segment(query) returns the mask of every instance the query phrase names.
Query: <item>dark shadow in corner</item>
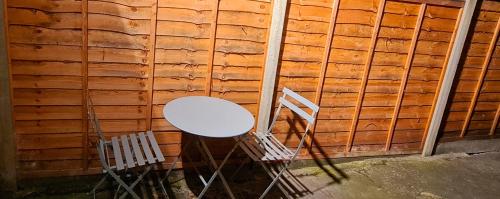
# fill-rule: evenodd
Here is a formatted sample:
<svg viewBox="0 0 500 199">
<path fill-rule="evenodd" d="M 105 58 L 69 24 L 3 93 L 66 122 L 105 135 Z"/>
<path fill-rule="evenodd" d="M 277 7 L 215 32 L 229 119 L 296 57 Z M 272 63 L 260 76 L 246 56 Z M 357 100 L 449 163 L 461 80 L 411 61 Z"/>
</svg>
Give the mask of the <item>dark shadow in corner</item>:
<svg viewBox="0 0 500 199">
<path fill-rule="evenodd" d="M 478 0 L 476 6 L 470 25 L 461 55 L 457 68 L 457 69 L 450 92 L 445 110 L 440 126 L 439 131 L 437 138 L 436 144 L 442 141 L 448 139 L 444 135 L 444 130 L 447 119 L 449 116 L 451 107 L 453 100 L 456 96 L 461 94 L 456 92 L 459 80 L 461 75 L 464 71 L 464 67 L 467 57 L 467 53 L 470 49 L 472 44 L 472 40 L 474 33 L 474 31 L 477 25 L 477 20 L 479 16 L 481 7 L 484 0 Z M 455 138 L 450 139 L 460 139 L 459 136 L 460 132 L 459 131 Z M 434 151 L 436 148 L 434 146 Z"/>
</svg>

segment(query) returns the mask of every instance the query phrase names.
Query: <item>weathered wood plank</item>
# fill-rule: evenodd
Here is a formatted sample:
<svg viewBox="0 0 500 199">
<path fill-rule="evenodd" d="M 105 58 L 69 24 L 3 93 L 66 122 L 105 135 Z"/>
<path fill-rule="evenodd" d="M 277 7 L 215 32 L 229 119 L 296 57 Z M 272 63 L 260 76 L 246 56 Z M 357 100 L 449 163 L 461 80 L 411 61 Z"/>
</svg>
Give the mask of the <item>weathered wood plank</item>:
<svg viewBox="0 0 500 199">
<path fill-rule="evenodd" d="M 215 53 L 215 46 L 217 35 L 216 37 L 218 21 L 219 17 L 221 18 L 225 18 L 224 15 L 219 16 L 219 6 L 220 2 L 219 0 L 215 0 L 212 4 L 213 4 L 212 9 L 212 11 L 210 29 L 210 39 L 208 49 L 207 71 L 205 79 L 205 95 L 209 96 L 211 95 L 212 85 L 212 78 L 214 61 Z"/>
<path fill-rule="evenodd" d="M 68 29 L 53 29 L 41 27 L 18 25 L 11 25 L 9 28 L 9 38 L 11 43 L 32 44 L 41 44 L 64 45 L 68 45 L 81 46 L 81 36 L 82 34 L 80 30 Z"/>
<path fill-rule="evenodd" d="M 14 130 L 15 116 L 15 112 L 13 112 L 13 104 L 14 94 L 11 86 L 12 66 L 11 59 L 9 56 L 10 50 L 8 32 L 9 34 L 9 26 L 7 8 L 7 2 L 3 0 L 0 4 L 1 9 L 0 14 L 3 17 L 0 21 L 0 27 L 2 31 L 0 31 L 0 110 L 0 136 L 0 186 L 2 186 L 2 190 L 15 192 L 17 189 L 17 166 L 16 149 L 17 151 L 16 142 L 16 134 Z"/>
<path fill-rule="evenodd" d="M 146 129 L 151 131 L 152 121 L 153 98 L 154 90 L 155 66 L 156 44 L 157 44 L 156 39 L 157 32 L 158 8 L 158 1 L 151 0 L 151 7 L 149 11 L 151 12 L 150 21 L 150 27 L 151 27 L 150 31 L 148 47 L 149 51 L 147 55 L 148 62 L 147 77 L 148 78 L 146 83 L 147 91 L 146 124 Z"/>
<path fill-rule="evenodd" d="M 28 8 L 46 11 L 47 12 L 69 12 L 80 13 L 82 8 L 81 6 L 81 2 L 74 0 L 58 1 L 60 0 L 35 0 L 37 1 L 29 0 L 9 0 L 5 2 L 7 2 L 7 6 L 13 8 Z"/>
<path fill-rule="evenodd" d="M 493 52 L 496 47 L 497 40 L 500 30 L 500 18 L 499 16 L 494 32 L 494 36 L 493 36 L 489 47 L 485 57 L 481 73 L 478 80 L 476 87 L 474 91 L 474 94 L 471 100 L 471 103 L 469 107 L 465 121 L 461 130 L 461 132 L 460 137 L 464 137 L 468 129 L 472 116 L 472 114 L 476 105 L 479 94 L 483 85 L 484 81 L 491 59 Z"/>
<path fill-rule="evenodd" d="M 427 156 L 432 154 L 437 136 L 444 112 L 445 107 L 448 100 L 450 90 L 455 76 L 456 70 L 463 48 L 470 25 L 472 18 L 476 5 L 476 0 L 469 0 L 471 1 L 466 1 L 463 9 L 463 13 L 460 18 L 459 27 L 454 40 L 453 45 L 447 66 L 442 68 L 444 68 L 444 75 L 442 79 L 442 84 L 439 88 L 439 96 L 436 102 L 436 106 L 432 114 L 432 118 L 429 129 L 427 133 L 425 143 L 423 149 L 422 155 Z"/>
<path fill-rule="evenodd" d="M 7 11 L 9 15 L 9 24 L 22 25 L 27 25 L 57 29 L 77 29 L 81 28 L 81 13 L 52 13 L 46 12 L 39 10 L 26 9 L 20 8 L 8 8 Z"/>
<path fill-rule="evenodd" d="M 15 89 L 13 93 L 14 100 L 12 105 L 82 105 L 81 99 L 82 97 L 82 92 L 79 90 L 74 90 L 52 89 Z"/>
<path fill-rule="evenodd" d="M 121 2 L 94 1 L 90 0 L 92 1 L 88 1 L 88 12 L 91 14 L 103 14 L 112 16 L 116 16 L 131 19 L 143 19 L 147 20 L 151 18 L 153 14 L 151 8 L 147 7 L 132 6 L 124 4 L 121 4 Z M 150 6 L 152 5 L 147 5 Z"/>
<path fill-rule="evenodd" d="M 256 126 L 257 130 L 262 132 L 268 129 L 269 124 L 269 120 L 272 108 L 272 103 L 275 85 L 276 74 L 278 66 L 279 56 L 280 55 L 282 39 L 288 0 L 284 1 L 280 1 L 273 4 L 272 18 L 269 30 L 268 43 L 264 68 L 264 70 L 260 87 L 259 110 L 258 109 L 259 116 L 257 119 L 257 124 Z"/>
<path fill-rule="evenodd" d="M 81 51 L 82 63 L 81 71 L 82 77 L 82 119 L 81 123 L 83 153 L 82 154 L 82 166 L 84 171 L 87 171 L 89 166 L 88 163 L 88 150 L 89 146 L 88 139 L 88 109 L 87 105 L 88 99 L 88 45 L 89 41 L 88 26 L 88 14 L 89 4 L 88 0 L 82 0 L 81 5 L 81 10 L 82 24 L 81 28 L 82 34 L 81 41 L 82 47 Z"/>
<path fill-rule="evenodd" d="M 386 151 L 390 150 L 395 129 L 396 125 L 396 121 L 398 120 L 401 106 L 405 89 L 409 75 L 412 61 L 415 51 L 418 37 L 424 16 L 427 6 L 424 2 L 420 7 L 418 18 L 416 24 L 414 28 L 414 33 L 413 37 L 408 53 L 406 60 L 405 67 L 403 75 L 399 89 L 398 96 L 396 100 L 396 104 L 391 121 L 385 145 L 385 149 Z"/>
<path fill-rule="evenodd" d="M 378 35 L 380 27 L 385 6 L 385 0 L 380 0 L 378 7 L 377 15 L 375 25 L 372 32 L 371 42 L 367 57 L 366 59 L 365 68 L 361 85 L 360 92 L 358 96 L 356 108 L 351 124 L 349 136 L 345 149 L 346 152 L 350 152 L 352 147 L 353 140 L 358 124 L 359 115 L 364 96 L 364 94 L 368 81 L 368 77 L 376 44 L 376 39 Z"/>
<path fill-rule="evenodd" d="M 73 76 L 81 76 L 81 63 L 77 62 L 72 62 L 50 61 L 12 61 L 12 69 L 11 73 L 14 75 L 50 75 Z"/>
<path fill-rule="evenodd" d="M 316 94 L 314 99 L 314 103 L 318 105 L 321 104 L 321 100 L 323 91 L 323 87 L 325 82 L 325 78 L 327 73 L 328 61 L 330 54 L 335 27 L 340 1 L 338 0 L 334 0 L 332 6 L 330 17 L 330 22 L 329 29 L 325 44 L 321 65 L 318 84 L 316 90 Z M 312 141 L 317 123 L 318 115 L 315 119 L 314 124 L 311 130 L 310 137 L 309 135 L 307 142 L 311 149 L 312 147 Z"/>
<path fill-rule="evenodd" d="M 498 107 L 494 117 L 493 122 L 490 129 L 489 135 L 492 136 L 496 133 L 496 131 L 498 124 L 500 116 L 500 104 L 499 107 Z"/>
</svg>

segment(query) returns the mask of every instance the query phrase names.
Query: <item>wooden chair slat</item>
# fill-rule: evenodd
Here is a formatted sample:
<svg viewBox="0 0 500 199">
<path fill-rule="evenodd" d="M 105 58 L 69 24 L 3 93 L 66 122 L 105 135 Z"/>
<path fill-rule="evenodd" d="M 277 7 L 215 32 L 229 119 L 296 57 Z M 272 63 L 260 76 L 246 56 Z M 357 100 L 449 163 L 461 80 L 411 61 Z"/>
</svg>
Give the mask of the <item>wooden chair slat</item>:
<svg viewBox="0 0 500 199">
<path fill-rule="evenodd" d="M 151 146 L 155 154 L 158 161 L 158 162 L 162 162 L 166 160 L 165 159 L 163 155 L 157 142 L 155 137 L 151 131 L 147 131 L 147 137 L 148 137 L 151 144 Z"/>
<path fill-rule="evenodd" d="M 314 123 L 314 117 L 309 114 L 292 103 L 284 98 L 285 97 L 281 97 L 279 100 L 282 104 L 306 120 L 311 124 Z"/>
<path fill-rule="evenodd" d="M 143 151 L 146 156 L 147 160 L 149 163 L 150 164 L 154 164 L 155 162 L 155 160 L 152 153 L 145 135 L 144 132 L 142 132 L 138 134 L 140 139 Z"/>
<path fill-rule="evenodd" d="M 127 135 L 121 135 L 121 139 L 124 153 L 126 162 L 128 168 L 132 168 L 135 167 L 135 162 L 131 151 L 130 148 Z"/>
<path fill-rule="evenodd" d="M 116 166 L 117 170 L 123 170 L 124 168 L 124 164 L 121 152 L 121 150 L 118 139 L 117 137 L 112 137 L 112 143 L 114 158 L 115 158 Z"/>
<path fill-rule="evenodd" d="M 285 87 L 284 86 L 283 91 L 284 94 L 289 96 L 294 99 L 303 104 L 314 111 L 314 112 L 318 112 L 319 108 L 319 106 L 310 101 L 297 93 Z"/>
<path fill-rule="evenodd" d="M 133 150 L 137 161 L 138 165 L 141 166 L 145 165 L 145 162 L 141 148 L 138 142 L 137 137 L 135 134 L 129 134 L 132 145 Z"/>
<path fill-rule="evenodd" d="M 288 157 L 280 150 L 269 140 L 268 136 L 265 136 L 260 138 L 263 144 L 264 143 L 265 145 L 265 149 L 267 153 L 269 153 L 278 159 L 284 159 Z"/>
</svg>

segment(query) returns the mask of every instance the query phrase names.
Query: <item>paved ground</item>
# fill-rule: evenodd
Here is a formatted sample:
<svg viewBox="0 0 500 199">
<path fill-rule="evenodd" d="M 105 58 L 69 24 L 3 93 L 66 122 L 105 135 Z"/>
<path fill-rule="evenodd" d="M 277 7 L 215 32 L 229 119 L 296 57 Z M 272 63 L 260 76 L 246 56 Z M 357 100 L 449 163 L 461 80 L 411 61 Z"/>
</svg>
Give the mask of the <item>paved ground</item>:
<svg viewBox="0 0 500 199">
<path fill-rule="evenodd" d="M 422 158 L 417 155 L 413 156 L 386 158 L 374 158 L 349 162 L 339 163 L 321 168 L 315 166 L 298 168 L 292 170 L 293 175 L 309 188 L 309 193 L 295 182 L 292 187 L 300 191 L 304 195 L 295 195 L 295 197 L 312 198 L 430 198 L 500 198 L 500 151 L 483 152 L 474 154 L 456 153 L 438 155 L 428 158 Z M 14 198 L 92 198 L 85 194 L 98 177 L 87 177 L 85 178 L 69 178 L 47 179 L 22 183 L 19 191 L 15 194 Z M 256 164 L 254 168 L 245 167 L 230 184 L 238 198 L 253 198 L 262 192 L 269 180 Z M 190 198 L 194 196 L 192 192 L 199 193 L 200 185 L 196 176 L 191 173 L 179 173 L 169 180 L 173 182 L 169 189 L 171 198 Z M 208 198 L 228 198 L 220 184 L 214 184 L 215 188 L 208 192 Z M 97 198 L 112 198 L 111 189 L 105 189 L 97 194 Z M 279 189 L 274 189 L 268 198 L 277 198 L 283 196 Z M 229 177 L 232 169 L 228 168 L 226 176 Z M 294 182 L 293 177 L 287 177 L 288 181 Z M 298 191 L 289 191 L 289 194 L 298 193 Z"/>
</svg>

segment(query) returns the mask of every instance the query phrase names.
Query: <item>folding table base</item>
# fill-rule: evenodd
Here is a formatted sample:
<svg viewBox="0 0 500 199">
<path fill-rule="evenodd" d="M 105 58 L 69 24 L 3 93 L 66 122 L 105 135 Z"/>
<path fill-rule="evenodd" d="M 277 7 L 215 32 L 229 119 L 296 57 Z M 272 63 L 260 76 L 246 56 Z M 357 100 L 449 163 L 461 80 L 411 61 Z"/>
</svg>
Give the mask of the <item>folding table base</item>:
<svg viewBox="0 0 500 199">
<path fill-rule="evenodd" d="M 215 170 L 208 181 L 206 181 L 199 171 L 196 166 L 194 166 L 195 170 L 200 178 L 200 179 L 204 185 L 203 189 L 197 198 L 202 198 L 206 192 L 217 176 L 221 179 L 222 183 L 226 190 L 229 196 L 234 199 L 235 198 L 228 184 L 226 179 L 223 175 L 221 171 L 222 168 L 225 164 L 229 158 L 239 145 L 240 140 L 235 138 L 236 142 L 232 148 L 228 153 L 223 160 L 219 166 L 214 159 L 212 154 L 208 148 L 205 142 L 204 138 L 198 136 L 197 139 L 201 147 L 197 147 L 199 151 L 208 157 L 210 163 L 210 167 Z M 168 179 L 168 177 L 186 149 L 194 141 L 188 141 L 183 148 L 170 167 L 167 171 L 165 178 L 162 180 Z M 192 162 L 188 154 L 186 156 L 190 162 Z"/>
</svg>

